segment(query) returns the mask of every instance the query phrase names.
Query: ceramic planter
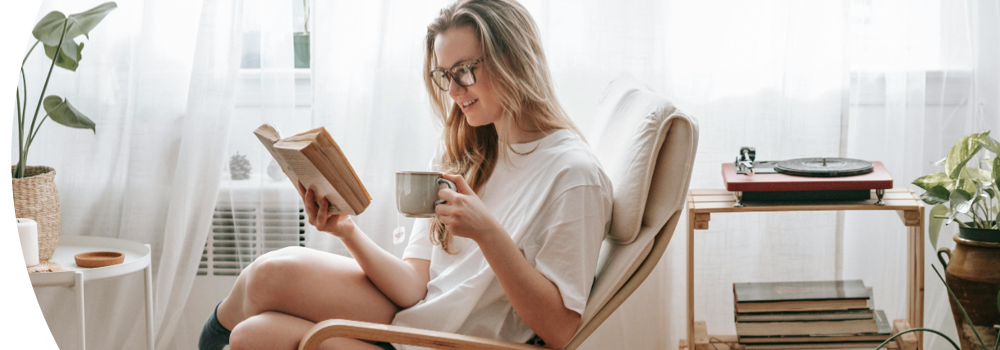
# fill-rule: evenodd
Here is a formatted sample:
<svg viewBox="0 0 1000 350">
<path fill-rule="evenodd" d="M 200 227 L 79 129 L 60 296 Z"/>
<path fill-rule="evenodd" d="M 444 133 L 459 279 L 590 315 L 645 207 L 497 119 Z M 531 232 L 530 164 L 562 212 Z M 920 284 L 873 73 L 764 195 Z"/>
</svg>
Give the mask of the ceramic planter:
<svg viewBox="0 0 1000 350">
<path fill-rule="evenodd" d="M 938 257 L 945 269 L 946 281 L 963 306 L 976 330 L 989 349 L 992 349 L 997 340 L 994 325 L 1000 324 L 1000 312 L 997 305 L 997 296 L 1000 291 L 1000 230 L 966 228 L 962 226 L 958 235 L 953 238 L 956 244 L 954 251 L 947 248 L 938 249 Z M 952 310 L 960 338 L 962 349 L 981 349 L 979 341 L 972 332 L 972 326 L 967 323 L 955 301 L 950 299 Z M 948 255 L 947 262 L 943 255 Z"/>
</svg>

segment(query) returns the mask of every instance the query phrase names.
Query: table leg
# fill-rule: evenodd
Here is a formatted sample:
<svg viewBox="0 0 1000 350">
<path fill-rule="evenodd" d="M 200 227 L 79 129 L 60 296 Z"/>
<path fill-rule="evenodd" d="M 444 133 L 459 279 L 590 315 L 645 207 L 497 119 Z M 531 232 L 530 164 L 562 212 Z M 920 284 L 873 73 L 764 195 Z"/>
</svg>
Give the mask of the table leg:
<svg viewBox="0 0 1000 350">
<path fill-rule="evenodd" d="M 151 264 L 145 267 L 145 291 L 146 321 L 147 343 L 147 348 L 150 350 L 154 350 L 154 346 L 153 303 L 152 292 L 153 284 L 151 272 Z"/>
<path fill-rule="evenodd" d="M 76 271 L 74 279 L 75 289 L 77 297 L 78 307 L 78 312 L 80 320 L 79 340 L 80 344 L 80 349 L 85 350 L 86 348 L 85 333 L 85 313 L 83 273 L 79 271 Z"/>
<path fill-rule="evenodd" d="M 908 249 L 907 260 L 908 281 L 907 292 L 908 307 L 907 310 L 907 320 L 911 327 L 919 328 L 923 327 L 924 279 L 924 238 L 923 221 L 921 220 L 918 226 L 907 226 L 907 245 Z M 918 336 L 918 348 L 923 350 L 923 336 Z M 919 218 L 923 218 L 923 211 L 921 207 Z"/>
<path fill-rule="evenodd" d="M 691 207 L 689 207 L 688 215 L 687 246 L 687 335 L 688 350 L 695 350 L 695 327 L 694 304 L 694 223 L 695 215 Z"/>
</svg>

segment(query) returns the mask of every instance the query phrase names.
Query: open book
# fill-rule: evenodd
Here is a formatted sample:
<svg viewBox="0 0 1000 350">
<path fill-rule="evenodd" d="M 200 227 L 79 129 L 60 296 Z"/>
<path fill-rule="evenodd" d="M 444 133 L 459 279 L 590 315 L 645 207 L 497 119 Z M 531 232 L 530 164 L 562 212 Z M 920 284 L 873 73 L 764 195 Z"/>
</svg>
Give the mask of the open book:
<svg viewBox="0 0 1000 350">
<path fill-rule="evenodd" d="M 337 144 L 326 130 L 322 127 L 284 138 L 279 133 L 272 125 L 264 124 L 257 128 L 254 132 L 295 186 L 300 181 L 305 188 L 315 190 L 317 199 L 326 197 L 330 204 L 328 212 L 334 214 L 357 215 L 366 210 L 372 199 Z"/>
</svg>

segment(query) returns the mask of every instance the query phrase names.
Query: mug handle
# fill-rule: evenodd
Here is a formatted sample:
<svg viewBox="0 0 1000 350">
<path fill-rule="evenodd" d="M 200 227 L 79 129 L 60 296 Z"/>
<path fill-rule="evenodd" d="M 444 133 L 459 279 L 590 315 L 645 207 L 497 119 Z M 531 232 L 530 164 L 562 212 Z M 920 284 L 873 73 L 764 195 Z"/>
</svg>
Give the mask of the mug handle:
<svg viewBox="0 0 1000 350">
<path fill-rule="evenodd" d="M 946 268 L 951 259 L 951 251 L 950 249 L 946 247 L 941 247 L 937 252 L 937 256 L 942 265 Z M 948 257 L 948 262 L 945 261 L 942 255 L 942 253 L 946 254 Z"/>
<path fill-rule="evenodd" d="M 444 184 L 449 188 L 454 191 L 457 191 L 457 187 L 452 181 L 442 178 L 438 178 L 437 183 L 440 190 L 440 184 Z M 447 202 L 443 199 L 439 199 L 434 202 L 435 207 L 437 205 L 444 204 Z"/>
</svg>

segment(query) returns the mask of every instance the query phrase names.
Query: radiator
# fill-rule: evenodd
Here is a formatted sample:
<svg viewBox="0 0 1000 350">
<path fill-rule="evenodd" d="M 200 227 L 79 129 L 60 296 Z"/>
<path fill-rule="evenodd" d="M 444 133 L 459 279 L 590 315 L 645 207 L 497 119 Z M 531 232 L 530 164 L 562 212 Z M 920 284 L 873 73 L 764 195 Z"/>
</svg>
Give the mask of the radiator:
<svg viewBox="0 0 1000 350">
<path fill-rule="evenodd" d="M 268 252 L 291 246 L 305 246 L 305 231 L 306 219 L 304 211 L 299 205 L 290 208 L 270 207 L 263 203 L 240 203 L 220 203 L 216 207 L 197 274 L 201 276 L 236 276 L 248 265 L 259 256 Z"/>
</svg>

